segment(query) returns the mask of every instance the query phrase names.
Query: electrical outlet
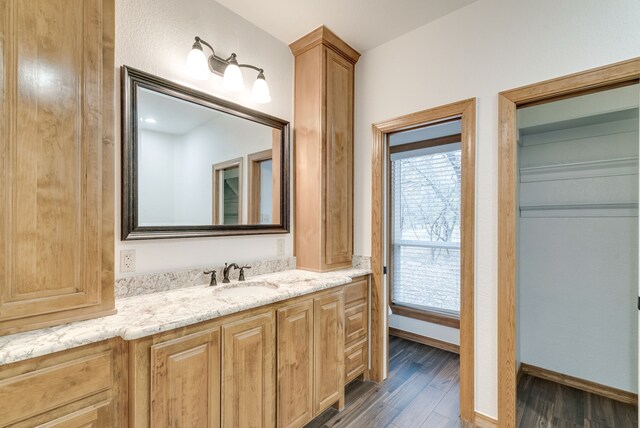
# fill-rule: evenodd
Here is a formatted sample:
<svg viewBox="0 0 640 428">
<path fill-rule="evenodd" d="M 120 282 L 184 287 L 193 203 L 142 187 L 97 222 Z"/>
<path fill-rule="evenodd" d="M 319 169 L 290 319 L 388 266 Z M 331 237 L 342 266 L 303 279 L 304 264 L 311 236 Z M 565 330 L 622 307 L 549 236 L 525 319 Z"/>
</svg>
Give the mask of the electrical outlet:
<svg viewBox="0 0 640 428">
<path fill-rule="evenodd" d="M 284 256 L 285 254 L 285 240 L 283 239 L 277 239 L 277 256 Z"/>
<path fill-rule="evenodd" d="M 122 273 L 131 272 L 135 272 L 136 254 L 136 250 L 121 250 L 120 255 L 120 270 Z"/>
</svg>

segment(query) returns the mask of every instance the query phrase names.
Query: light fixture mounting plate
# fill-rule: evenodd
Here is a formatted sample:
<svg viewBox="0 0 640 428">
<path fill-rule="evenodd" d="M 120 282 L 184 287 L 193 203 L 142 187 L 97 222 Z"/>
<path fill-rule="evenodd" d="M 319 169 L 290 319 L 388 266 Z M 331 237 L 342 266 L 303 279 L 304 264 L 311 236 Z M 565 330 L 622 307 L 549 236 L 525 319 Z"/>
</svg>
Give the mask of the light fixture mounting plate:
<svg viewBox="0 0 640 428">
<path fill-rule="evenodd" d="M 220 76 L 223 76 L 228 63 L 212 55 L 210 55 L 208 59 L 208 62 L 209 68 L 211 72 Z"/>
</svg>

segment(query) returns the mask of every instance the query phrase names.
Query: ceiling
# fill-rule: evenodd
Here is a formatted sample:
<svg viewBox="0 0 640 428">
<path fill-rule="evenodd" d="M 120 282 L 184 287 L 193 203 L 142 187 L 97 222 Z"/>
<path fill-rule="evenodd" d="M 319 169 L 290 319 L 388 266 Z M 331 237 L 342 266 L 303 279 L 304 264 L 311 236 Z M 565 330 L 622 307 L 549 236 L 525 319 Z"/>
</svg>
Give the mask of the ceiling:
<svg viewBox="0 0 640 428">
<path fill-rule="evenodd" d="M 139 125 L 141 129 L 146 129 L 165 133 L 181 135 L 186 133 L 224 114 L 211 109 L 192 103 L 149 90 L 145 88 L 140 88 L 137 95 L 138 107 Z"/>
<path fill-rule="evenodd" d="M 321 25 L 325 25 L 354 48 L 362 53 L 465 6 L 477 0 L 274 0 L 266 1 L 244 0 L 216 0 L 221 4 L 285 43 L 289 44 Z"/>
</svg>

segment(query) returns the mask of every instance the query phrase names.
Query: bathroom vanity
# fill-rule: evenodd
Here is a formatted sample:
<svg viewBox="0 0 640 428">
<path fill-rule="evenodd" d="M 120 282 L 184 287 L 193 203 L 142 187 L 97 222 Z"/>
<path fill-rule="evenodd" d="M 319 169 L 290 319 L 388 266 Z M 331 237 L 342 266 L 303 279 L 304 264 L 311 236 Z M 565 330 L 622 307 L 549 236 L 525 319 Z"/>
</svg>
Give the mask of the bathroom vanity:
<svg viewBox="0 0 640 428">
<path fill-rule="evenodd" d="M 324 274 L 293 270 L 252 277 L 245 281 L 216 286 L 201 285 L 125 298 L 117 300 L 118 314 L 0 338 L 0 426 L 154 426 L 223 426 L 300 427 L 331 406 L 343 407 L 345 384 L 356 377 L 368 375 L 369 270 L 353 268 Z"/>
<path fill-rule="evenodd" d="M 345 383 L 359 376 L 367 377 L 369 364 L 370 269 L 353 267 L 353 70 L 360 55 L 323 26 L 293 45 L 298 77 L 312 76 L 307 83 L 295 81 L 303 93 L 319 90 L 323 97 L 301 103 L 298 129 L 312 123 L 307 138 L 298 131 L 296 165 L 317 167 L 298 169 L 298 187 L 291 192 L 290 122 L 134 68 L 115 62 L 115 1 L 75 1 L 64 7 L 51 0 L 35 2 L 0 2 L 0 55 L 8 66 L 0 95 L 1 115 L 8 127 L 0 153 L 5 165 L 0 180 L 0 240 L 0 302 L 0 426 L 87 427 L 219 427 L 301 427 L 330 406 L 343 407 Z M 247 281 L 211 286 L 201 278 L 202 270 L 191 276 L 166 270 L 123 291 L 117 286 L 136 270 L 133 241 L 174 238 L 198 238 L 289 234 L 294 221 L 298 266 L 310 271 L 291 269 L 254 276 Z M 121 227 L 115 228 L 116 131 L 121 130 Z M 121 109 L 115 108 L 115 69 L 121 69 Z M 120 269 L 116 278 L 115 229 L 120 230 Z M 292 195 L 299 205 L 298 218 L 291 218 Z M 287 257 L 283 242 L 278 242 L 278 257 Z M 257 70 L 260 85 L 267 85 L 262 68 Z M 161 284 L 163 275 L 174 282 Z"/>
</svg>

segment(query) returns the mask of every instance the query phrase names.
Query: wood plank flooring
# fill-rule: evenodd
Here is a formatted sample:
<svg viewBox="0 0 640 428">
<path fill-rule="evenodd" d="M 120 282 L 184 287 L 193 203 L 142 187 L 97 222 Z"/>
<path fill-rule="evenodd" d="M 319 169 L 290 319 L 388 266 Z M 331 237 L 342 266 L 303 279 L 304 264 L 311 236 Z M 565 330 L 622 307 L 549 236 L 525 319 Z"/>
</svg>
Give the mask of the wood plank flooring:
<svg viewBox="0 0 640 428">
<path fill-rule="evenodd" d="M 331 407 L 310 423 L 307 428 L 331 427 L 338 428 L 384 427 L 399 428 L 452 428 L 456 427 L 473 428 L 473 424 L 462 422 L 459 418 L 459 355 L 395 337 L 390 337 L 389 378 L 381 384 L 356 380 L 347 386 L 345 408 L 341 413 Z M 637 428 L 637 407 L 628 405 L 551 382 L 524 375 L 518 386 L 518 426 L 522 428 L 547 427 L 570 428 Z"/>
<path fill-rule="evenodd" d="M 329 409 L 309 424 L 306 428 L 329 427 L 383 427 L 400 428 L 404 427 L 419 428 L 448 428 L 459 427 L 470 428 L 475 425 L 462 422 L 459 418 L 459 355 L 392 336 L 389 343 L 390 355 L 389 365 L 390 369 L 389 378 L 381 384 L 356 380 L 347 386 L 345 409 L 339 413 L 333 408 Z"/>
<path fill-rule="evenodd" d="M 595 428 L 638 428 L 638 407 L 630 405 L 549 381 L 527 375 L 523 375 L 518 385 L 518 427 L 549 427 L 572 428 L 582 427 Z"/>
</svg>

